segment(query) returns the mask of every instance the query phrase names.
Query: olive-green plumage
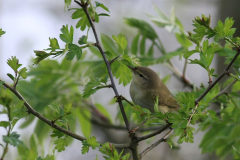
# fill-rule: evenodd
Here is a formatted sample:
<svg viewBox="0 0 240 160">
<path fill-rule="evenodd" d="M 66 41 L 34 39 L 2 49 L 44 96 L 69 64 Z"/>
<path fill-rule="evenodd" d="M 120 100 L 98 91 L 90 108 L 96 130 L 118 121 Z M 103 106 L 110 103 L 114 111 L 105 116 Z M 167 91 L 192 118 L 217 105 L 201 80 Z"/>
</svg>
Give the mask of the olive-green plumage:
<svg viewBox="0 0 240 160">
<path fill-rule="evenodd" d="M 135 67 L 135 68 L 128 66 L 132 71 L 133 75 L 133 79 L 131 83 L 130 90 L 130 95 L 132 99 L 135 104 L 140 106 L 140 107 L 149 109 L 152 112 L 154 112 L 154 104 L 156 100 L 156 96 L 158 96 L 159 106 L 159 111 L 163 112 L 164 113 L 168 112 L 177 111 L 180 107 L 177 103 L 177 102 L 171 93 L 159 77 L 156 72 L 155 72 L 149 68 L 145 67 Z"/>
</svg>

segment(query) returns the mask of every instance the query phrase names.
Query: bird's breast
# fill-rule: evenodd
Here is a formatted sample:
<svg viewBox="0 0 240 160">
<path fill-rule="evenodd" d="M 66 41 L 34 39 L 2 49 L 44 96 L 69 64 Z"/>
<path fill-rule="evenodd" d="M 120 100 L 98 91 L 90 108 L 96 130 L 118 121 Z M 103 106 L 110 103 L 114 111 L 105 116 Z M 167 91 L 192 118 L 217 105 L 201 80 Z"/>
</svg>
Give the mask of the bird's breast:
<svg viewBox="0 0 240 160">
<path fill-rule="evenodd" d="M 138 86 L 137 86 L 133 83 L 131 83 L 130 90 L 130 94 L 131 98 L 135 104 L 140 106 L 140 107 L 149 109 L 152 112 L 154 112 L 154 100 L 153 102 L 150 98 L 149 100 L 149 96 L 151 96 L 151 93 L 148 93 L 143 89 Z"/>
</svg>

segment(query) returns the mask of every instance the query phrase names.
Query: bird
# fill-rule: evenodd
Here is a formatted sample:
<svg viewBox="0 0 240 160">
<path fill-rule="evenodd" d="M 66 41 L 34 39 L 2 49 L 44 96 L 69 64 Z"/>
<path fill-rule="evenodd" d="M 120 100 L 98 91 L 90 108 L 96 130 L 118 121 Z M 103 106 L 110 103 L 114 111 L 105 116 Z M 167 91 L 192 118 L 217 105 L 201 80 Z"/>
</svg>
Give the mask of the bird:
<svg viewBox="0 0 240 160">
<path fill-rule="evenodd" d="M 134 103 L 134 104 L 138 105 L 142 108 L 147 108 L 150 112 L 155 113 L 154 106 L 157 96 L 158 98 L 158 110 L 163 113 L 172 112 L 177 112 L 180 107 L 176 100 L 169 90 L 159 77 L 156 72 L 151 69 L 147 67 L 138 66 L 136 67 L 126 66 L 131 69 L 133 77 L 132 80 L 130 87 L 130 94 L 131 98 Z"/>
</svg>

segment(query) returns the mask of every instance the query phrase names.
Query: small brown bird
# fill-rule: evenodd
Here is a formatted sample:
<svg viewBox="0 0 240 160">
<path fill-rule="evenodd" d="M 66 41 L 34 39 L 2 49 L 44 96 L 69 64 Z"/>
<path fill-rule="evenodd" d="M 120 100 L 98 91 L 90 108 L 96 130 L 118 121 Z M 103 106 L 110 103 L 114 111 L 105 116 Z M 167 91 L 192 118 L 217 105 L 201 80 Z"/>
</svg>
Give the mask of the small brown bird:
<svg viewBox="0 0 240 160">
<path fill-rule="evenodd" d="M 130 86 L 130 95 L 133 101 L 136 105 L 138 105 L 143 108 L 147 108 L 149 110 L 153 113 L 155 112 L 154 110 L 154 106 L 156 99 L 157 95 L 158 96 L 158 100 L 159 110 L 163 113 L 169 112 L 176 111 L 181 107 L 177 104 L 177 102 L 171 93 L 159 77 L 156 72 L 155 73 L 152 69 L 145 67 L 132 67 L 128 66 L 132 71 L 133 75 L 133 79 Z"/>
</svg>

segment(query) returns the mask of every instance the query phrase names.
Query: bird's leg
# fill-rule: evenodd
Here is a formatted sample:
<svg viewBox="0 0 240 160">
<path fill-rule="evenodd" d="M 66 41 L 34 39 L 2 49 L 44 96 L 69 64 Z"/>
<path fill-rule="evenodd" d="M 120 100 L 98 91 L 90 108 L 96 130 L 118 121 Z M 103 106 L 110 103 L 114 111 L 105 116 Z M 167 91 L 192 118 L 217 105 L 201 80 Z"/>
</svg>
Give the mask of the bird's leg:
<svg viewBox="0 0 240 160">
<path fill-rule="evenodd" d="M 137 129 L 147 122 L 148 118 L 146 118 L 142 123 L 135 128 L 129 131 L 129 135 L 130 135 L 136 132 Z"/>
</svg>

